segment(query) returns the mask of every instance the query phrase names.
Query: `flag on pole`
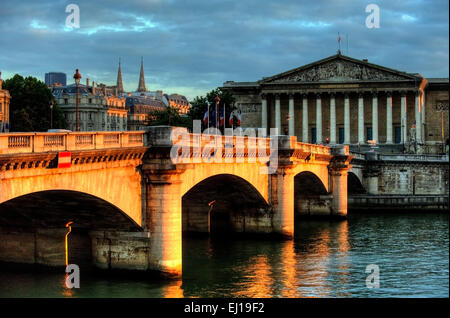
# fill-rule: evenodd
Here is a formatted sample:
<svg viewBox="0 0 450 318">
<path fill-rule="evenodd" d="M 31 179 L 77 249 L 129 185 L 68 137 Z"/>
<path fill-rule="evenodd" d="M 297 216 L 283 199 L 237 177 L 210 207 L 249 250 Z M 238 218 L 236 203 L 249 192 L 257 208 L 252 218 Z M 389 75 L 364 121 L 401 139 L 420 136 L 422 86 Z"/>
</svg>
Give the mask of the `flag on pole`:
<svg viewBox="0 0 450 318">
<path fill-rule="evenodd" d="M 216 119 L 216 112 L 214 108 L 212 111 L 211 117 L 212 121 L 214 127 L 216 127 L 217 124 Z"/>
<path fill-rule="evenodd" d="M 238 114 L 238 126 L 241 126 L 241 110 L 239 107 Z"/>
<path fill-rule="evenodd" d="M 219 118 L 219 127 L 222 127 L 225 123 L 225 118 L 223 109 L 222 108 Z"/>
<path fill-rule="evenodd" d="M 206 125 L 208 124 L 209 118 L 209 109 L 207 109 L 204 115 L 203 120 L 203 124 Z"/>
<path fill-rule="evenodd" d="M 233 127 L 233 120 L 234 118 L 233 113 L 233 109 L 230 113 L 229 122 L 229 126 L 232 127 Z"/>
<path fill-rule="evenodd" d="M 341 38 L 339 32 L 338 33 L 338 53 L 341 54 L 340 45 Z"/>
</svg>

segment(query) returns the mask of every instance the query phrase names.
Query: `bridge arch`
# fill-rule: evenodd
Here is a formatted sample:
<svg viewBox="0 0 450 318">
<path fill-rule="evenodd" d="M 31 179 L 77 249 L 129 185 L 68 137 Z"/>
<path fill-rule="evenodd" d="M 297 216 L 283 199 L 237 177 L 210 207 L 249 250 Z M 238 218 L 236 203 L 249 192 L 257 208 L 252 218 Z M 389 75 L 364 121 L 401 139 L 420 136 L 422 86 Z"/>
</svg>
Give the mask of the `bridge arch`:
<svg viewBox="0 0 450 318">
<path fill-rule="evenodd" d="M 98 197 L 82 192 L 66 190 L 50 190 L 30 193 L 9 200 L 0 204 L 0 261 L 10 263 L 21 263 L 38 264 L 48 266 L 63 266 L 68 256 L 68 263 L 73 263 L 88 269 L 102 259 L 114 241 L 104 233 L 115 233 L 116 238 L 121 233 L 133 233 L 140 236 L 144 230 L 120 208 Z M 70 232 L 66 225 L 72 221 Z M 67 234 L 67 251 L 65 244 Z M 110 262 L 111 257 L 107 256 Z"/>
<path fill-rule="evenodd" d="M 136 222 L 117 206 L 99 197 L 86 193 L 70 190 L 47 190 L 30 193 L 16 197 L 0 204 L 0 226 L 12 227 L 35 228 L 64 228 L 66 223 L 71 220 L 73 229 L 94 230 L 105 230 L 140 231 L 143 229 Z"/>
<path fill-rule="evenodd" d="M 225 164 L 227 163 L 217 164 L 199 163 L 201 164 L 196 164 L 191 168 L 186 169 L 183 174 L 183 182 L 181 192 L 182 195 L 184 195 L 202 181 L 215 176 L 224 175 L 229 175 L 237 177 L 245 181 L 258 191 L 267 203 L 269 201 L 268 186 L 269 175 L 261 172 L 262 165 L 259 167 L 255 167 L 255 163 Z"/>
<path fill-rule="evenodd" d="M 348 172 L 347 183 L 348 193 L 349 195 L 356 194 L 363 194 L 367 193 L 367 192 L 362 183 L 360 177 L 359 179 L 358 175 L 350 171 Z"/>
<path fill-rule="evenodd" d="M 216 233 L 225 232 L 254 232 L 264 230 L 266 227 L 268 232 L 271 224 L 270 219 L 270 211 L 268 203 L 261 193 L 248 181 L 238 176 L 231 174 L 217 174 L 206 178 L 196 184 L 183 195 L 182 200 L 182 208 L 183 232 L 190 232 Z"/>
<path fill-rule="evenodd" d="M 310 171 L 303 171 L 294 176 L 294 215 L 296 216 L 309 215 L 307 216 L 316 215 L 329 215 L 331 210 L 331 197 L 328 193 L 327 187 L 319 176 Z"/>
<path fill-rule="evenodd" d="M 312 178 L 316 181 L 320 182 L 324 187 L 326 192 L 330 192 L 329 183 L 329 173 L 327 165 L 305 164 L 299 164 L 294 167 L 292 172 L 294 176 L 294 179 L 298 179 L 304 177 Z"/>
<path fill-rule="evenodd" d="M 72 191 L 89 195 L 103 200 L 116 207 L 128 215 L 137 225 L 142 225 L 141 188 L 141 177 L 135 166 L 129 165 L 120 166 L 116 165 L 101 163 L 93 163 L 89 165 L 74 166 L 67 169 L 31 169 L 18 172 L 6 172 L 2 175 L 2 179 L 0 185 L 0 204 L 25 195 L 41 192 L 50 191 Z"/>
</svg>

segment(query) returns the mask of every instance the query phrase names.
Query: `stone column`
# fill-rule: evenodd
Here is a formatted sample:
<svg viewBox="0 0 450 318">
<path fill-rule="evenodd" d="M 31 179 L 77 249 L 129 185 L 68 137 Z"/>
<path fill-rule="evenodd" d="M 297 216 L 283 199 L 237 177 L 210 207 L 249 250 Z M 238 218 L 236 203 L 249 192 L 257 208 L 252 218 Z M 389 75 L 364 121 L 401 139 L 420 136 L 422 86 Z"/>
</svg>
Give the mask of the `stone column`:
<svg viewBox="0 0 450 318">
<path fill-rule="evenodd" d="M 415 112 L 416 132 L 416 141 L 417 143 L 421 143 L 422 138 L 421 137 L 421 114 L 420 95 L 420 91 L 417 91 L 415 97 Z"/>
<path fill-rule="evenodd" d="M 322 142 L 322 116 L 321 97 L 319 92 L 316 96 L 316 142 L 317 144 L 321 144 Z"/>
<path fill-rule="evenodd" d="M 174 144 L 172 126 L 155 126 L 148 129 L 147 138 L 150 149 L 143 160 L 140 170 L 143 180 L 144 199 L 143 222 L 144 229 L 150 231 L 149 269 L 158 271 L 169 276 L 181 276 L 182 266 L 182 196 L 181 192 L 182 176 L 187 166 L 181 164 L 174 165 L 171 156 L 171 150 Z"/>
<path fill-rule="evenodd" d="M 294 106 L 294 96 L 293 94 L 289 94 L 289 135 L 291 136 L 295 136 L 295 123 Z"/>
<path fill-rule="evenodd" d="M 361 92 L 358 97 L 358 142 L 361 144 L 365 143 L 364 125 L 364 110 L 363 95 Z"/>
<path fill-rule="evenodd" d="M 309 140 L 308 135 L 308 103 L 307 96 L 308 95 L 304 94 L 302 96 L 302 110 L 303 114 L 302 119 L 302 140 L 304 143 L 308 143 Z"/>
<path fill-rule="evenodd" d="M 161 171 L 145 164 L 144 163 L 143 169 L 146 180 L 147 188 L 146 194 L 147 198 L 146 203 L 146 216 L 148 220 L 148 228 L 151 234 L 150 235 L 149 269 L 158 271 L 169 276 L 181 276 L 182 268 L 182 210 L 181 187 L 180 172 L 176 170 Z"/>
<path fill-rule="evenodd" d="M 280 100 L 280 96 L 279 94 L 275 94 L 275 126 L 278 130 L 278 133 L 276 134 L 280 135 L 282 134 L 281 129 L 281 111 Z"/>
<path fill-rule="evenodd" d="M 272 181 L 272 187 L 277 187 L 271 191 L 274 197 L 272 199 L 272 205 L 275 211 L 273 219 L 274 232 L 286 238 L 292 238 L 294 234 L 294 176 L 285 169 L 283 168 L 278 170 L 275 174 L 271 175 Z"/>
<path fill-rule="evenodd" d="M 391 92 L 388 92 L 387 94 L 386 105 L 386 144 L 391 144 L 393 143 L 392 132 L 392 96 Z"/>
<path fill-rule="evenodd" d="M 336 94 L 332 93 L 330 95 L 330 144 L 335 144 L 337 143 L 336 136 L 336 116 L 335 99 L 335 95 Z"/>
<path fill-rule="evenodd" d="M 367 178 L 367 182 L 368 188 L 367 190 L 369 194 L 376 195 L 378 194 L 378 175 L 376 174 L 372 174 L 374 175 L 368 175 Z"/>
<path fill-rule="evenodd" d="M 269 131 L 268 133 L 267 115 L 267 101 L 266 96 L 267 95 L 263 94 L 261 96 L 262 101 L 261 116 L 261 127 L 266 129 L 266 132 L 268 135 Z"/>
<path fill-rule="evenodd" d="M 270 175 L 269 176 L 269 204 L 272 206 L 274 213 L 272 218 L 273 222 L 273 232 L 278 234 L 286 238 L 293 238 L 294 230 L 294 176 L 292 171 L 293 163 L 289 160 L 293 154 L 295 149 L 291 147 L 293 141 L 296 140 L 295 137 L 287 136 L 280 136 L 275 140 L 272 141 L 277 143 L 278 155 L 278 164 L 276 172 Z"/>
<path fill-rule="evenodd" d="M 402 92 L 401 97 L 401 143 L 406 143 L 407 141 L 407 108 L 406 93 L 404 92 Z"/>
<path fill-rule="evenodd" d="M 344 107 L 344 144 L 350 144 L 350 112 L 349 97 L 348 93 L 345 94 Z"/>
<path fill-rule="evenodd" d="M 372 105 L 372 140 L 374 140 L 377 144 L 378 142 L 378 96 L 376 92 L 373 94 Z"/>
<path fill-rule="evenodd" d="M 328 167 L 329 171 L 330 179 L 330 189 L 333 197 L 331 203 L 331 209 L 332 215 L 340 217 L 347 217 L 347 198 L 348 196 L 347 187 L 348 169 L 352 166 L 348 165 L 352 157 L 353 156 L 349 156 L 349 150 L 348 146 L 339 146 L 332 149 L 333 158 L 332 158 Z"/>
</svg>

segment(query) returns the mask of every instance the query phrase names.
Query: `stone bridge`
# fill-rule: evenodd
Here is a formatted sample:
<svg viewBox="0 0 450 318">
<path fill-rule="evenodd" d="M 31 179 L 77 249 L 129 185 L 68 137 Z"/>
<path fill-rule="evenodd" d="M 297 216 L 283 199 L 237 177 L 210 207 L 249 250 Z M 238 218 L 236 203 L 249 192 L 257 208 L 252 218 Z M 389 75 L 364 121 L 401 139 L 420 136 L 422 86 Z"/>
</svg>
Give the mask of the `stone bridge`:
<svg viewBox="0 0 450 318">
<path fill-rule="evenodd" d="M 321 215 L 345 217 L 347 213 L 347 174 L 351 157 L 347 145 L 334 148 L 297 142 L 296 137 L 276 136 L 261 138 L 188 134 L 185 130 L 166 126 L 152 127 L 146 132 L 25 133 L 0 134 L 0 261 L 5 262 L 63 266 L 65 261 L 64 239 L 67 232 L 65 224 L 73 221 L 69 244 L 69 263 L 92 264 L 103 269 L 128 269 L 156 271 L 177 276 L 181 274 L 182 262 L 182 232 L 218 233 L 231 232 L 274 234 L 286 238 L 294 237 L 294 216 Z"/>
</svg>

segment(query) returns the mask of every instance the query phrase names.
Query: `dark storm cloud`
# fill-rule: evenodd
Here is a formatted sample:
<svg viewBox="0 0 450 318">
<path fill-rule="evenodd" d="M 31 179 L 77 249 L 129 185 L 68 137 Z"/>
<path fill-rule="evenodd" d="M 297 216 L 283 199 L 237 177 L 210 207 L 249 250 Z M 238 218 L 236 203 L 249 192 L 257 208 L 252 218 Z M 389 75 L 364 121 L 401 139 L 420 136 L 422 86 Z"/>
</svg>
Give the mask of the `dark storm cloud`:
<svg viewBox="0 0 450 318">
<path fill-rule="evenodd" d="M 186 94 L 190 98 L 221 85 L 226 80 L 253 81 L 335 54 L 337 49 L 337 31 L 342 35 L 341 49 L 347 54 L 347 33 L 349 40 L 349 55 L 356 58 L 368 58 L 371 62 L 409 72 L 417 72 L 430 77 L 448 77 L 448 0 L 430 1 L 265 1 L 257 0 L 235 1 L 197 0 L 193 1 L 157 0 L 137 1 L 20 1 L 2 0 L 0 12 L 0 66 L 5 78 L 17 73 L 43 78 L 45 71 L 64 71 L 70 77 L 78 67 L 85 78 L 110 84 L 115 82 L 118 58 L 122 58 L 123 79 L 127 90 L 137 89 L 140 56 L 144 56 L 145 71 L 148 88 Z M 66 7 L 70 3 L 78 4 L 81 12 L 81 29 L 65 30 Z M 365 8 L 368 3 L 377 3 L 381 10 L 380 29 L 368 29 L 365 25 L 366 13 Z"/>
</svg>

